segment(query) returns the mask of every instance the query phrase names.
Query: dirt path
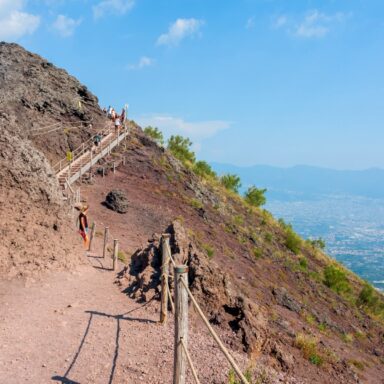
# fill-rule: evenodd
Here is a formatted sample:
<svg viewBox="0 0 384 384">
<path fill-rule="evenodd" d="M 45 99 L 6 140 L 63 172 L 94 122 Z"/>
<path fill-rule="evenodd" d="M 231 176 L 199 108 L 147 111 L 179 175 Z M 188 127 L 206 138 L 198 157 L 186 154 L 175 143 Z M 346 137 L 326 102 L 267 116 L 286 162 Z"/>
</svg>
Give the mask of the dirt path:
<svg viewBox="0 0 384 384">
<path fill-rule="evenodd" d="M 19 384 L 24 382 L 40 384 L 57 382 L 67 384 L 82 383 L 107 384 L 116 383 L 172 383 L 173 349 L 173 328 L 172 319 L 166 327 L 157 325 L 159 302 L 141 305 L 131 300 L 114 285 L 115 273 L 107 269 L 111 266 L 111 259 L 104 260 L 96 253 L 86 256 L 90 263 L 72 272 L 56 272 L 39 281 L 28 280 L 23 282 L 19 280 L 0 282 L 0 383 Z M 192 355 L 200 372 L 202 383 L 225 383 L 229 368 L 211 340 L 205 332 L 197 332 L 191 337 L 190 346 Z M 101 249 L 101 239 L 97 239 L 95 249 Z M 207 361 L 212 360 L 212 356 L 216 356 L 212 364 L 207 366 Z"/>
</svg>

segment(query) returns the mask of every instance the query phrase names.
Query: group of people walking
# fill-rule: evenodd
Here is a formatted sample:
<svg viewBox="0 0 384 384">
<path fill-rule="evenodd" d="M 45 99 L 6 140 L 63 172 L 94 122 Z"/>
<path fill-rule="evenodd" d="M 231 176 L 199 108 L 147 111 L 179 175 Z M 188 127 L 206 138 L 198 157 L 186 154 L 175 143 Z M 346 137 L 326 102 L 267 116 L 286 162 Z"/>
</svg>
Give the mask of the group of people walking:
<svg viewBox="0 0 384 384">
<path fill-rule="evenodd" d="M 89 231 L 87 215 L 89 207 L 88 205 L 84 205 L 79 208 L 80 212 L 78 217 L 77 224 L 79 233 L 83 240 L 83 244 L 86 250 L 89 246 Z M 103 111 L 109 119 L 113 121 L 115 129 L 115 133 L 118 134 L 120 130 L 121 126 L 124 121 L 126 117 L 126 113 L 124 107 L 121 113 L 122 114 L 118 115 L 113 107 L 109 106 L 108 109 L 104 108 L 103 107 Z M 93 137 L 93 143 L 95 147 L 95 151 L 96 151 L 102 139 L 102 134 L 98 133 Z"/>
<path fill-rule="evenodd" d="M 109 106 L 108 109 L 104 108 L 103 111 L 109 119 L 111 119 L 114 123 L 115 129 L 115 133 L 118 133 L 122 124 L 124 121 L 126 117 L 125 114 L 125 109 L 123 108 L 120 115 L 116 113 L 115 109 L 111 106 Z"/>
</svg>

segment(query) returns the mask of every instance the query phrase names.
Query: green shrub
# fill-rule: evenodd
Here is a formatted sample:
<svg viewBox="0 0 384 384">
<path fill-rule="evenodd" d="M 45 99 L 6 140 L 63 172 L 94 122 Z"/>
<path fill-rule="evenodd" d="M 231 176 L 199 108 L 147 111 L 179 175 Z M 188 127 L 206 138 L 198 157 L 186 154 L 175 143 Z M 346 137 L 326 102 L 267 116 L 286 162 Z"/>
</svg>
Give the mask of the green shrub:
<svg viewBox="0 0 384 384">
<path fill-rule="evenodd" d="M 202 177 L 216 177 L 216 173 L 212 170 L 211 166 L 206 162 L 204 161 L 197 161 L 194 165 L 193 169 L 196 174 Z"/>
<path fill-rule="evenodd" d="M 266 193 L 267 189 L 259 189 L 254 186 L 250 186 L 252 187 L 249 187 L 244 196 L 245 201 L 250 205 L 252 206 L 259 207 L 265 204 L 266 202 L 265 191 Z"/>
<path fill-rule="evenodd" d="M 232 191 L 236 193 L 238 193 L 238 191 L 241 186 L 241 181 L 240 177 L 234 174 L 226 174 L 221 177 L 220 180 L 223 186 L 227 189 Z"/>
<path fill-rule="evenodd" d="M 228 384 L 242 384 L 241 378 L 237 379 L 237 376 L 234 370 L 232 368 L 229 372 L 228 379 Z M 252 377 L 250 370 L 247 370 L 243 373 L 248 382 L 251 383 Z"/>
<path fill-rule="evenodd" d="M 256 260 L 261 258 L 262 256 L 262 250 L 259 248 L 255 248 L 257 247 L 253 248 L 253 255 Z"/>
<path fill-rule="evenodd" d="M 299 263 L 300 269 L 305 270 L 303 271 L 307 270 L 308 266 L 308 262 L 306 258 L 304 257 L 300 257 L 299 259 Z"/>
<path fill-rule="evenodd" d="M 325 242 L 321 237 L 317 239 L 308 239 L 307 242 L 314 248 L 318 248 L 322 250 L 324 250 L 326 246 Z"/>
<path fill-rule="evenodd" d="M 172 135 L 168 141 L 168 148 L 174 156 L 185 164 L 188 163 L 194 163 L 196 159 L 194 153 L 190 149 L 192 142 L 188 138 L 184 138 L 179 135 L 175 135 L 177 136 Z"/>
<path fill-rule="evenodd" d="M 209 259 L 211 259 L 214 255 L 214 251 L 213 246 L 212 248 L 209 244 L 203 243 L 205 244 L 202 244 L 203 249 L 205 250 Z"/>
<path fill-rule="evenodd" d="M 375 291 L 373 287 L 367 283 L 366 283 L 362 289 L 358 297 L 357 301 L 357 305 L 360 306 L 364 306 L 370 308 L 372 308 L 376 306 L 379 300 L 379 298 Z"/>
<path fill-rule="evenodd" d="M 336 266 L 332 265 L 328 265 L 324 270 L 324 281 L 323 279 L 324 284 L 336 292 L 340 294 L 341 293 L 349 292 L 351 289 L 345 272 L 340 268 Z"/>
<path fill-rule="evenodd" d="M 265 240 L 269 243 L 271 243 L 273 239 L 273 235 L 270 233 L 266 233 L 265 236 Z"/>
<path fill-rule="evenodd" d="M 164 142 L 163 133 L 156 127 L 148 126 L 144 129 L 144 133 L 148 136 L 155 140 L 158 143 L 162 145 L 164 144 Z"/>
<path fill-rule="evenodd" d="M 302 242 L 300 237 L 296 234 L 290 225 L 289 224 L 285 230 L 285 243 L 286 247 L 296 254 L 298 254 L 300 251 L 301 246 Z"/>
<path fill-rule="evenodd" d="M 127 261 L 125 252 L 121 250 L 119 250 L 118 253 L 117 258 L 118 256 L 118 260 L 119 260 L 123 263 L 125 264 L 126 262 Z"/>
<path fill-rule="evenodd" d="M 199 209 L 203 207 L 203 203 L 199 200 L 194 198 L 190 200 L 190 204 L 193 208 L 198 209 Z"/>
<path fill-rule="evenodd" d="M 318 352 L 317 341 L 315 338 L 301 334 L 297 334 L 295 342 L 295 346 L 301 350 L 303 354 L 304 358 L 308 359 L 311 363 L 318 366 L 323 364 L 324 363 L 324 359 L 320 353 Z"/>
</svg>

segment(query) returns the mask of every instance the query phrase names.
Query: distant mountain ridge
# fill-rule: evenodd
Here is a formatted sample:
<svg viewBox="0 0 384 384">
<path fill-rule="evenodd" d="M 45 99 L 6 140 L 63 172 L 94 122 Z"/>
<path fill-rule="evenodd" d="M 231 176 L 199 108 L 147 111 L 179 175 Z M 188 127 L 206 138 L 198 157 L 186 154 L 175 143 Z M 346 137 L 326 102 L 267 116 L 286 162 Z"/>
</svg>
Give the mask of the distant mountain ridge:
<svg viewBox="0 0 384 384">
<path fill-rule="evenodd" d="M 285 199 L 312 199 L 320 197 L 322 195 L 350 195 L 381 199 L 384 198 L 384 169 L 374 168 L 363 170 L 336 170 L 311 166 L 302 165 L 286 168 L 263 165 L 259 165 L 243 167 L 229 164 L 211 163 L 212 166 L 218 174 L 229 173 L 234 173 L 240 176 L 242 181 L 242 189 L 246 189 L 251 184 L 268 189 L 268 197 L 276 200 Z"/>
</svg>

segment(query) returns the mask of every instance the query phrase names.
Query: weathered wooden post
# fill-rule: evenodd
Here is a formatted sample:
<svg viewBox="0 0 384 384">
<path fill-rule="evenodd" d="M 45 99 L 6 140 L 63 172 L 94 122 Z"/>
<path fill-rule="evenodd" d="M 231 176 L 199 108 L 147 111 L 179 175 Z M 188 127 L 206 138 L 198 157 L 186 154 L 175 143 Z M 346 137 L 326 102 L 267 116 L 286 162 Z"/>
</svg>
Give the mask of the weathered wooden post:
<svg viewBox="0 0 384 384">
<path fill-rule="evenodd" d="M 95 233 L 96 228 L 96 224 L 94 221 L 91 228 L 91 230 L 89 242 L 89 246 L 88 251 L 91 251 L 92 244 Z"/>
<path fill-rule="evenodd" d="M 103 166 L 102 171 L 102 176 L 104 179 L 105 173 L 104 167 Z"/>
<path fill-rule="evenodd" d="M 113 171 L 114 175 L 116 171 L 116 165 L 114 161 L 113 163 Z"/>
<path fill-rule="evenodd" d="M 103 258 L 105 258 L 107 247 L 108 240 L 109 234 L 109 227 L 105 227 L 104 233 L 104 237 L 103 252 Z"/>
<path fill-rule="evenodd" d="M 118 256 L 118 240 L 116 239 L 114 239 L 114 243 L 113 258 L 113 271 L 117 270 L 116 269 Z"/>
<path fill-rule="evenodd" d="M 175 276 L 175 330 L 174 363 L 174 371 L 173 384 L 185 384 L 186 380 L 186 355 L 185 350 L 187 350 L 188 344 L 188 294 L 183 282 L 188 286 L 188 267 L 184 265 L 179 265 L 174 268 Z"/>
<path fill-rule="evenodd" d="M 169 248 L 170 234 L 163 234 L 161 239 L 162 251 L 162 256 L 161 291 L 161 302 L 160 319 L 160 323 L 165 324 L 167 320 L 168 302 L 168 288 L 169 264 L 170 256 L 168 253 Z"/>
</svg>

